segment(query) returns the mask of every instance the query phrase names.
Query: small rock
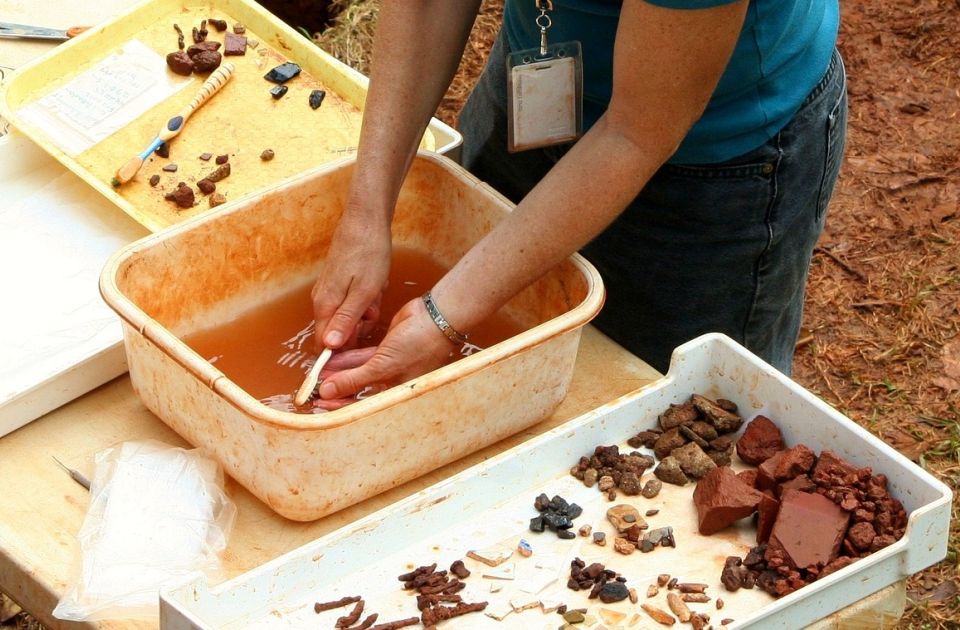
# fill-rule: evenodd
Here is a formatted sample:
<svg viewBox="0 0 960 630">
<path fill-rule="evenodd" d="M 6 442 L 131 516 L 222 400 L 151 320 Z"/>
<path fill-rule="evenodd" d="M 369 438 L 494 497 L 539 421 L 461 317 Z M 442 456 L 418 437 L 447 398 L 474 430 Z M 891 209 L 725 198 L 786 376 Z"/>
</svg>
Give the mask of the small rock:
<svg viewBox="0 0 960 630">
<path fill-rule="evenodd" d="M 592 529 L 591 525 L 585 524 L 579 528 L 578 532 L 580 536 L 585 537 L 590 536 Z"/>
<path fill-rule="evenodd" d="M 218 182 L 228 177 L 231 173 L 231 167 L 230 163 L 226 163 L 219 166 L 211 173 L 206 176 L 206 179 L 212 182 Z"/>
<path fill-rule="evenodd" d="M 659 513 L 659 509 L 655 508 L 654 509 L 650 509 L 645 512 L 645 516 L 648 517 L 654 516 Z"/>
<path fill-rule="evenodd" d="M 638 603 L 639 597 L 637 590 L 634 588 L 628 588 L 628 594 L 630 601 L 634 604 Z"/>
<path fill-rule="evenodd" d="M 615 482 L 612 476 L 606 476 L 606 475 L 599 478 L 598 485 L 600 492 L 607 492 L 610 490 L 615 488 Z"/>
<path fill-rule="evenodd" d="M 715 466 L 730 466 L 732 462 L 732 454 L 733 448 L 725 451 L 718 451 L 711 449 L 705 453 L 714 462 Z"/>
<path fill-rule="evenodd" d="M 640 492 L 646 498 L 651 499 L 656 497 L 662 489 L 662 482 L 658 479 L 649 479 L 644 485 Z"/>
<path fill-rule="evenodd" d="M 169 143 L 165 142 L 162 142 L 155 151 L 155 154 L 164 159 L 169 158 L 170 153 L 169 152 Z"/>
<path fill-rule="evenodd" d="M 166 172 L 176 172 L 178 169 L 178 165 L 174 163 L 163 165 L 162 170 Z"/>
<path fill-rule="evenodd" d="M 681 486 L 686 484 L 689 480 L 681 468 L 678 461 L 670 455 L 661 460 L 654 471 L 654 475 L 663 482 Z"/>
<path fill-rule="evenodd" d="M 642 528 L 646 528 L 646 523 L 636 508 L 627 504 L 618 504 L 608 509 L 606 513 L 607 518 L 618 532 L 623 532 L 629 529 L 636 524 Z"/>
<path fill-rule="evenodd" d="M 544 521 L 542 516 L 538 516 L 530 519 L 529 526 L 530 531 L 537 533 L 541 533 L 545 531 L 545 526 Z"/>
<path fill-rule="evenodd" d="M 741 460 L 752 465 L 759 465 L 784 448 L 781 431 L 769 418 L 759 415 L 748 423 L 746 428 L 736 444 L 737 453 Z"/>
<path fill-rule="evenodd" d="M 207 152 L 200 154 L 199 159 L 204 161 L 208 161 L 213 157 L 211 153 L 205 153 Z"/>
<path fill-rule="evenodd" d="M 667 585 L 671 578 L 670 574 L 659 574 L 657 578 L 657 583 L 660 587 Z"/>
<path fill-rule="evenodd" d="M 224 56 L 244 56 L 246 51 L 247 44 L 247 40 L 245 36 L 233 34 L 234 33 L 226 32 L 224 38 Z"/>
<path fill-rule="evenodd" d="M 682 471 L 689 477 L 696 479 L 700 479 L 710 471 L 716 468 L 716 465 L 696 443 L 691 442 L 682 447 L 673 450 L 671 454 L 673 458 L 677 461 Z"/>
<path fill-rule="evenodd" d="M 179 207 L 183 209 L 190 208 L 194 205 L 195 197 L 193 189 L 183 182 L 179 182 L 177 188 L 173 191 L 166 194 L 165 199 L 172 201 Z"/>
<path fill-rule="evenodd" d="M 529 557 L 533 555 L 533 550 L 530 544 L 526 540 L 522 539 L 518 543 L 517 550 L 520 555 L 524 557 Z"/>
<path fill-rule="evenodd" d="M 298 64 L 291 62 L 286 62 L 275 67 L 263 76 L 266 80 L 274 83 L 281 84 L 286 82 L 300 74 L 301 68 Z"/>
<path fill-rule="evenodd" d="M 639 476 L 635 473 L 631 472 L 627 472 L 622 475 L 619 486 L 623 493 L 629 496 L 639 495 L 641 492 L 641 485 Z"/>
<path fill-rule="evenodd" d="M 326 91 L 317 89 L 312 91 L 309 96 L 308 102 L 310 107 L 314 110 L 318 109 L 321 105 L 326 95 Z"/>
<path fill-rule="evenodd" d="M 282 98 L 287 92 L 289 88 L 285 85 L 278 85 L 270 90 L 270 93 L 275 100 Z"/>
<path fill-rule="evenodd" d="M 691 398 L 694 407 L 703 414 L 707 421 L 711 423 L 716 429 L 719 434 L 735 432 L 741 426 L 743 419 L 734 413 L 728 411 L 719 406 L 714 402 L 700 395 L 694 394 Z"/>
<path fill-rule="evenodd" d="M 641 608 L 655 621 L 664 625 L 672 625 L 676 622 L 675 618 L 665 611 L 655 606 L 647 604 L 641 604 Z"/>
<path fill-rule="evenodd" d="M 176 74 L 183 76 L 190 76 L 194 69 L 194 61 L 185 51 L 180 50 L 175 52 L 169 53 L 166 57 L 166 62 L 170 70 Z"/>
<path fill-rule="evenodd" d="M 596 469 L 588 468 L 584 471 L 583 482 L 586 487 L 591 487 L 597 483 L 598 477 L 598 473 Z"/>
<path fill-rule="evenodd" d="M 208 197 L 209 206 L 212 208 L 226 203 L 226 199 L 224 195 L 218 192 L 216 192 Z"/>
<path fill-rule="evenodd" d="M 577 536 L 572 530 L 566 529 L 562 529 L 557 531 L 557 537 L 566 540 L 573 539 Z"/>
<path fill-rule="evenodd" d="M 550 499 L 545 493 L 542 493 L 535 498 L 534 505 L 535 509 L 539 512 L 544 512 L 549 507 Z"/>
<path fill-rule="evenodd" d="M 810 472 L 812 469 L 816 460 L 816 456 L 810 448 L 803 444 L 799 444 L 781 453 L 781 457 L 774 472 L 774 478 L 778 481 L 783 481 L 795 478 L 799 475 Z"/>
<path fill-rule="evenodd" d="M 606 542 L 606 534 L 603 532 L 593 532 L 592 536 L 593 538 L 593 543 L 600 546 L 605 546 Z"/>
<path fill-rule="evenodd" d="M 599 593 L 599 597 L 602 602 L 607 604 L 621 601 L 629 597 L 629 590 L 623 582 L 616 581 L 608 582 L 602 586 Z"/>
<path fill-rule="evenodd" d="M 706 450 L 709 448 L 709 443 L 689 427 L 682 425 L 678 429 L 679 433 L 688 440 L 698 445 L 701 449 Z"/>
<path fill-rule="evenodd" d="M 652 584 L 648 586 L 646 593 L 646 597 L 649 598 L 655 597 L 659 592 L 659 586 L 655 584 Z"/>
<path fill-rule="evenodd" d="M 216 185 L 208 179 L 202 179 L 197 182 L 197 186 L 200 191 L 204 194 L 210 194 L 216 190 Z"/>
<path fill-rule="evenodd" d="M 668 605 L 673 613 L 676 615 L 680 622 L 685 623 L 689 622 L 692 614 L 691 610 L 682 599 L 678 593 L 672 592 L 667 594 L 667 599 Z"/>
<path fill-rule="evenodd" d="M 624 555 L 631 555 L 636 549 L 636 544 L 625 538 L 617 537 L 615 538 L 614 547 L 615 551 Z"/>
<path fill-rule="evenodd" d="M 160 176 L 156 174 L 153 174 L 149 179 L 149 184 L 151 187 L 155 187 L 159 182 L 160 180 Z"/>
<path fill-rule="evenodd" d="M 222 155 L 218 155 L 215 160 L 216 165 L 221 165 L 226 163 L 229 159 L 229 157 L 226 153 Z"/>
<path fill-rule="evenodd" d="M 211 72 L 215 70 L 221 65 L 222 59 L 221 53 L 216 51 L 204 50 L 193 56 L 192 59 L 194 63 L 194 73 L 202 74 Z"/>
<path fill-rule="evenodd" d="M 868 522 L 859 522 L 850 527 L 847 535 L 853 546 L 860 551 L 866 551 L 870 548 L 876 536 L 876 532 L 872 524 Z"/>
<path fill-rule="evenodd" d="M 451 574 L 462 580 L 470 576 L 471 572 L 465 566 L 463 560 L 455 560 L 451 565 L 449 570 Z"/>
<path fill-rule="evenodd" d="M 562 616 L 567 623 L 574 624 L 578 624 L 583 622 L 585 618 L 583 613 L 577 610 L 573 610 L 565 612 Z"/>
<path fill-rule="evenodd" d="M 667 431 L 684 424 L 691 423 L 699 419 L 700 415 L 692 403 L 690 401 L 677 405 L 671 403 L 670 407 L 659 416 L 658 421 L 663 430 Z"/>
<path fill-rule="evenodd" d="M 689 425 L 689 429 L 695 433 L 700 437 L 709 443 L 719 439 L 719 434 L 713 426 L 707 422 L 699 420 Z M 728 437 L 725 439 L 732 445 L 732 440 Z"/>
<path fill-rule="evenodd" d="M 687 443 L 687 439 L 680 433 L 678 428 L 673 428 L 662 434 L 657 440 L 654 445 L 654 451 L 656 456 L 661 460 L 670 455 L 672 451 L 682 446 Z"/>
<path fill-rule="evenodd" d="M 271 161 L 275 156 L 275 152 L 271 149 L 265 149 L 260 155 L 260 159 L 263 161 Z"/>
</svg>

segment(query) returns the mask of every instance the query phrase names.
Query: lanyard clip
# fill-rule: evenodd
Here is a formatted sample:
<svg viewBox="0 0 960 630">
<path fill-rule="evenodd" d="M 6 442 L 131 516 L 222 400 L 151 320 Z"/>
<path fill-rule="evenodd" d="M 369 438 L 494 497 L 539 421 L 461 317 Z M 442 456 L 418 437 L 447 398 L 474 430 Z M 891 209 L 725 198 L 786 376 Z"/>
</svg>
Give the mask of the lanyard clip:
<svg viewBox="0 0 960 630">
<path fill-rule="evenodd" d="M 540 56 L 546 56 L 548 44 L 547 35 L 547 31 L 553 24 L 548 12 L 553 10 L 552 0 L 534 0 L 535 7 L 540 12 L 535 21 L 540 30 L 540 48 L 539 52 Z"/>
</svg>

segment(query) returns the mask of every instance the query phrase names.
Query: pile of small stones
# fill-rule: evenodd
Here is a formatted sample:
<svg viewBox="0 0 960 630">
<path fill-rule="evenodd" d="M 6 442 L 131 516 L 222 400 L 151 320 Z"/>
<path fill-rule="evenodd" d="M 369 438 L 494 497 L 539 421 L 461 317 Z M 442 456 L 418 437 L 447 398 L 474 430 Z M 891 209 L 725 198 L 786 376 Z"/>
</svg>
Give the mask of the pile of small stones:
<svg viewBox="0 0 960 630">
<path fill-rule="evenodd" d="M 560 539 L 573 539 L 577 536 L 572 529 L 574 525 L 573 521 L 582 514 L 582 509 L 577 503 L 569 503 L 559 495 L 555 495 L 552 499 L 542 492 L 534 501 L 534 507 L 540 514 L 530 520 L 529 528 L 532 532 L 541 533 L 548 529 L 555 532 Z"/>
<path fill-rule="evenodd" d="M 570 469 L 570 474 L 581 481 L 588 487 L 596 486 L 612 501 L 616 499 L 618 489 L 626 495 L 632 496 L 642 494 L 651 499 L 659 490 L 658 484 L 655 490 L 648 480 L 646 485 L 641 485 L 640 478 L 644 472 L 655 464 L 654 458 L 636 451 L 626 454 L 621 454 L 617 445 L 610 446 L 597 446 L 592 455 L 581 457 L 577 465 Z"/>
<path fill-rule="evenodd" d="M 578 557 L 571 561 L 570 577 L 567 584 L 568 588 L 575 591 L 591 589 L 587 598 L 592 599 L 598 598 L 603 602 L 608 604 L 624 600 L 629 597 L 634 604 L 639 599 L 636 591 L 626 586 L 626 578 L 607 568 L 602 563 L 593 563 L 588 565 Z"/>
</svg>

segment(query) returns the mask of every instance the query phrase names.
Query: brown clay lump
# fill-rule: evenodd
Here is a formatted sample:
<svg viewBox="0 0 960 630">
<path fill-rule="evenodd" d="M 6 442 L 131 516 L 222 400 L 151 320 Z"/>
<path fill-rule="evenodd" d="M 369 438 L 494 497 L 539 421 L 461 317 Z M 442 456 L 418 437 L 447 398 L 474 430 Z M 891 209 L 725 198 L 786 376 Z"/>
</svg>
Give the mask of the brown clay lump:
<svg viewBox="0 0 960 630">
<path fill-rule="evenodd" d="M 759 415 L 749 422 L 743 434 L 736 443 L 737 454 L 744 462 L 753 465 L 759 465 L 784 448 L 782 435 L 778 427 L 767 417 Z"/>
<path fill-rule="evenodd" d="M 709 535 L 723 529 L 738 520 L 752 514 L 757 508 L 763 497 L 761 493 L 747 485 L 728 467 L 718 467 L 706 474 L 700 481 L 694 491 L 693 497 L 698 515 L 698 529 L 701 534 Z"/>
</svg>

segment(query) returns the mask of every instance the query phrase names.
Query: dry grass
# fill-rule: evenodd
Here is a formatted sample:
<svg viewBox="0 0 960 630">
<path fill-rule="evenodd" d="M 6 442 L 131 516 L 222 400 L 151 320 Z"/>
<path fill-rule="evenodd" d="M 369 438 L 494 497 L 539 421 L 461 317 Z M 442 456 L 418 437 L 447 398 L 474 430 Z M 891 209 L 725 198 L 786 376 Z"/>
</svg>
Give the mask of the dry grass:
<svg viewBox="0 0 960 630">
<path fill-rule="evenodd" d="M 330 14 L 336 15 L 331 26 L 321 33 L 314 33 L 313 38 L 315 43 L 335 57 L 364 74 L 369 76 L 370 64 L 370 54 L 381 0 L 329 0 Z"/>
</svg>

